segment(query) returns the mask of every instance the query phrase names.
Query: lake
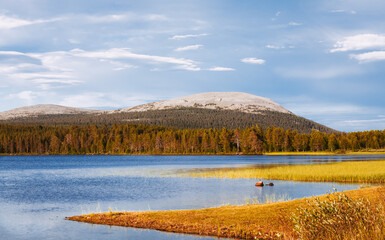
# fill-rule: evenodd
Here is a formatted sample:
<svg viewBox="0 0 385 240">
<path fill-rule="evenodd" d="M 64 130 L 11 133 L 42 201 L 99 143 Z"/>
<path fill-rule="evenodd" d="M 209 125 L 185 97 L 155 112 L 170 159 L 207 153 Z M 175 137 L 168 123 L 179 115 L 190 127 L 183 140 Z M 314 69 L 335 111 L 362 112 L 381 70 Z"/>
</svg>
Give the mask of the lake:
<svg viewBox="0 0 385 240">
<path fill-rule="evenodd" d="M 118 211 L 166 210 L 175 209 L 190 209 L 212 207 L 228 204 L 243 204 L 251 200 L 263 202 L 267 199 L 293 199 L 324 194 L 335 186 L 340 191 L 360 188 L 358 184 L 312 183 L 285 181 L 274 181 L 274 187 L 255 188 L 256 179 L 208 179 L 169 177 L 163 174 L 180 169 L 199 168 L 236 167 L 255 165 L 288 164 L 308 164 L 346 161 L 384 159 L 383 156 L 0 156 L 0 239 L 151 239 L 217 239 L 207 237 L 159 232 L 159 231 L 97 225 L 66 221 L 64 217 L 95 212 Z"/>
</svg>

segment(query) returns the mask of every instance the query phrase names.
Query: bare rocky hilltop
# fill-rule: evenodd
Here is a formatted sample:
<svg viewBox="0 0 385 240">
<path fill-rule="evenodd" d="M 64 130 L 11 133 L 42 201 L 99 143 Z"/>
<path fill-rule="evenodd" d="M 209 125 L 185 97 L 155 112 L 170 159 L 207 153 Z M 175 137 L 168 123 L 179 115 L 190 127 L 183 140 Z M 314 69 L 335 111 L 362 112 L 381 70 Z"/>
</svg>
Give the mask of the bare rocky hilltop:
<svg viewBox="0 0 385 240">
<path fill-rule="evenodd" d="M 8 111 L 2 112 L 0 114 L 0 120 L 4 120 L 22 118 L 31 117 L 35 117 L 43 115 L 50 115 L 73 114 L 92 114 L 104 112 L 105 111 L 78 108 L 68 107 L 58 105 L 50 104 L 38 104 L 40 105 L 27 106 L 13 109 Z"/>
<path fill-rule="evenodd" d="M 145 104 L 134 107 L 121 110 L 121 112 L 136 112 L 152 110 L 160 110 L 187 107 L 189 107 L 222 110 L 235 110 L 247 113 L 261 113 L 261 111 L 272 111 L 291 114 L 291 112 L 280 105 L 274 102 L 270 99 L 246 93 L 238 92 L 209 92 L 207 93 L 201 93 L 189 96 L 163 101 Z"/>
</svg>

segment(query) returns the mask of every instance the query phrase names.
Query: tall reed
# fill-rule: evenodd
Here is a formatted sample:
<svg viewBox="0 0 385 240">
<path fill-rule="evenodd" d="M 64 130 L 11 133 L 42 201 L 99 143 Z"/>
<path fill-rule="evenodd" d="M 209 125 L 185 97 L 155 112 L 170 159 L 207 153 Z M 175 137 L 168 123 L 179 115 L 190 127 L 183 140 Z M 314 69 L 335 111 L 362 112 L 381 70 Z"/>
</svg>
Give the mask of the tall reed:
<svg viewBox="0 0 385 240">
<path fill-rule="evenodd" d="M 385 183 L 385 160 L 378 160 L 376 161 L 366 161 L 331 163 L 323 164 L 305 165 L 283 166 L 264 168 L 253 167 L 241 168 L 204 169 L 193 170 L 181 175 L 186 177 L 221 178 L 245 178 L 268 179 L 284 180 L 305 181 L 334 182 L 347 182 L 370 183 Z"/>
</svg>

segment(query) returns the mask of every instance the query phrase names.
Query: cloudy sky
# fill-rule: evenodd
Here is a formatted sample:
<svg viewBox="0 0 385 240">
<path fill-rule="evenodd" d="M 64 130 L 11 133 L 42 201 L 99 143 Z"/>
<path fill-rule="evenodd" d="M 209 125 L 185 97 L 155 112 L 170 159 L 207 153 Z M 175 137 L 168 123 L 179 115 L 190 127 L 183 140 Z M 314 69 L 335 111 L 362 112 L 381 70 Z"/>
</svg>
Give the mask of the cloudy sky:
<svg viewBox="0 0 385 240">
<path fill-rule="evenodd" d="M 295 113 L 342 131 L 385 129 L 385 0 L 337 0 L 333 1 L 283 0 L 238 1 L 234 0 L 186 0 L 182 1 L 152 0 L 131 1 L 121 0 L 0 0 L 0 111 L 28 105 L 49 103 L 78 107 L 121 108 L 203 92 L 218 91 L 230 91 L 245 92 L 270 98 Z"/>
</svg>

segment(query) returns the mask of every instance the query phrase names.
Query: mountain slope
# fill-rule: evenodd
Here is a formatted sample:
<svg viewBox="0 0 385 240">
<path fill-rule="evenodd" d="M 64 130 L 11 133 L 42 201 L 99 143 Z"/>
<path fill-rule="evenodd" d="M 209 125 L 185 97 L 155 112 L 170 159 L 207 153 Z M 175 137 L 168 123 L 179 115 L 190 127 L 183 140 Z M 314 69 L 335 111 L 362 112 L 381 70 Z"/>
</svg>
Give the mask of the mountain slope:
<svg viewBox="0 0 385 240">
<path fill-rule="evenodd" d="M 265 129 L 272 126 L 295 130 L 304 133 L 308 133 L 315 129 L 324 132 L 336 132 L 336 131 L 320 124 L 294 114 L 280 105 L 269 99 L 244 93 L 204 93 L 171 100 L 146 104 L 131 108 L 113 111 L 102 111 L 71 108 L 54 105 L 41 105 L 11 110 L 6 112 L 0 113 L 0 122 L 7 123 L 21 124 L 58 125 L 86 125 L 93 124 L 100 125 L 105 124 L 109 125 L 117 123 L 125 124 L 128 123 L 158 125 L 182 129 L 189 128 L 193 128 L 197 129 L 202 128 L 220 128 L 224 127 L 232 129 L 249 127 L 257 125 Z"/>
<path fill-rule="evenodd" d="M 30 117 L 35 117 L 43 115 L 50 115 L 73 114 L 92 114 L 101 112 L 103 112 L 98 110 L 82 109 L 57 105 L 49 104 L 39 104 L 41 105 L 36 105 L 23 107 L 14 109 L 0 113 L 0 120 L 5 120 Z"/>
</svg>

